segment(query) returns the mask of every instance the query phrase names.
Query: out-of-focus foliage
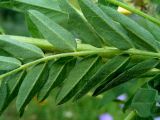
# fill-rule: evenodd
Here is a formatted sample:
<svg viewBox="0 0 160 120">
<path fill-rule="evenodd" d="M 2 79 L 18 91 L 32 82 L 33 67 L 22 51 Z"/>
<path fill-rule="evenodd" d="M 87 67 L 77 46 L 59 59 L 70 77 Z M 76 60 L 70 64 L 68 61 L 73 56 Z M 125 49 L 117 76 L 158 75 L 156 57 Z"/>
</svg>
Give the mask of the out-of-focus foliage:
<svg viewBox="0 0 160 120">
<path fill-rule="evenodd" d="M 158 18 L 159 18 L 160 14 L 160 0 L 122 0 L 125 2 L 132 5 L 141 10 L 144 12 L 146 12 L 146 13 Z"/>
<path fill-rule="evenodd" d="M 0 33 L 11 34 L 19 35 L 23 35 L 28 36 L 29 34 L 26 26 L 24 21 L 24 17 L 23 14 L 18 13 L 14 11 L 8 9 L 4 9 L 0 8 Z"/>
<path fill-rule="evenodd" d="M 124 103 L 118 102 L 113 102 L 111 101 L 107 102 L 107 107 L 106 104 L 102 107 L 98 106 L 100 105 L 102 100 L 102 96 L 100 96 L 96 98 L 91 97 L 88 95 L 81 100 L 74 103 L 69 102 L 69 103 L 60 106 L 56 106 L 54 99 L 55 93 L 51 93 L 53 94 L 46 100 L 42 103 L 38 103 L 36 99 L 33 100 L 26 109 L 27 110 L 21 120 L 100 120 L 100 117 L 104 114 L 110 114 L 114 119 L 115 120 L 123 120 L 124 118 L 128 113 L 129 112 L 124 113 L 122 112 L 123 104 Z M 17 120 L 19 119 L 19 115 L 15 112 L 15 105 L 14 101 L 12 104 L 0 118 L 0 120 Z"/>
</svg>

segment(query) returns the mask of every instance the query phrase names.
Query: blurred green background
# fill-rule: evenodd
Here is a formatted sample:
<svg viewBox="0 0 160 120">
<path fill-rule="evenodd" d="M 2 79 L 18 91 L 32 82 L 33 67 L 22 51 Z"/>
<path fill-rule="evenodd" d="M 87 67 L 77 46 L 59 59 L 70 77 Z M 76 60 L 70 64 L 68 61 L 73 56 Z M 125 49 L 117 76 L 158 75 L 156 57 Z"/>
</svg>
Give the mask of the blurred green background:
<svg viewBox="0 0 160 120">
<path fill-rule="evenodd" d="M 29 34 L 26 26 L 24 20 L 25 22 L 25 20 L 24 16 L 20 13 L 17 13 L 17 12 L 6 9 L 0 8 L 0 32 L 2 33 L 14 35 L 21 35 L 28 36 Z"/>
</svg>

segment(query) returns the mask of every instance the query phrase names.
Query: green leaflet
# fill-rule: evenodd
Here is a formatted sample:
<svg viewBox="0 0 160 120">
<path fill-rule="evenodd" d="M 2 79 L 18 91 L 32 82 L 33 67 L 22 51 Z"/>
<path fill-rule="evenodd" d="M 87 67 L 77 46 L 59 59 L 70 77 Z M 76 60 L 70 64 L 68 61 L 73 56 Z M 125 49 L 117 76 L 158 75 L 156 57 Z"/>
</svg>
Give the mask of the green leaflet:
<svg viewBox="0 0 160 120">
<path fill-rule="evenodd" d="M 15 41 L 17 40 L 9 37 L 10 36 L 0 35 L 0 48 L 4 50 L 15 57 L 20 59 L 23 60 L 33 59 L 42 58 L 44 55 L 42 51 L 42 50 L 35 46 L 30 44 L 24 43 L 17 41 Z"/>
<path fill-rule="evenodd" d="M 14 7 L 15 7 L 19 10 L 24 12 L 31 9 L 37 10 L 44 14 L 52 20 L 59 24 L 64 26 L 67 23 L 68 19 L 68 14 L 62 11 L 61 10 L 57 2 L 45 0 L 28 1 L 28 0 L 19 0 L 14 2 Z M 43 38 L 40 32 L 36 26 L 34 26 L 34 24 L 26 14 L 26 19 L 28 27 L 33 37 Z"/>
<path fill-rule="evenodd" d="M 126 16 L 119 13 L 115 10 L 111 8 L 104 6 L 100 5 L 102 6 L 100 6 L 101 8 L 105 13 L 105 14 L 109 16 L 114 20 L 120 23 L 121 24 L 129 31 L 133 34 L 137 36 L 140 39 L 133 39 L 132 42 L 136 44 L 139 44 L 139 42 L 144 43 L 139 45 L 148 50 L 149 50 L 158 52 L 159 50 L 159 44 L 151 33 L 138 24 L 134 21 Z M 140 40 L 142 41 L 139 41 Z"/>
<path fill-rule="evenodd" d="M 63 85 L 59 93 L 58 92 L 58 96 L 56 100 L 57 102 L 57 104 L 61 104 L 65 102 L 74 96 L 69 95 L 71 94 L 76 94 L 76 91 L 72 91 L 80 82 L 87 74 L 88 76 L 89 71 L 91 70 L 93 66 L 95 66 L 97 62 L 99 59 L 99 57 L 91 56 L 88 57 L 83 59 L 75 65 L 75 66 L 71 71 L 68 76 L 65 80 Z"/>
<path fill-rule="evenodd" d="M 156 66 L 159 62 L 159 60 L 155 59 L 150 59 L 143 61 L 139 63 L 128 69 L 110 81 L 107 81 L 99 87 L 96 91 L 97 92 L 100 94 L 101 93 L 117 86 L 134 78 L 136 78 L 145 73 Z"/>
<path fill-rule="evenodd" d="M 78 93 L 81 89 L 82 88 L 87 84 L 89 80 L 97 71 L 100 67 L 104 64 L 101 58 L 99 58 L 89 71 L 79 82 L 70 92 L 63 100 L 60 104 L 61 104 L 69 100 Z"/>
<path fill-rule="evenodd" d="M 93 27 L 106 44 L 108 44 L 116 47 L 120 49 L 128 49 L 133 47 L 133 44 L 132 44 L 130 39 L 117 28 L 114 21 L 105 14 L 97 5 L 93 3 L 89 0 L 79 0 L 79 3 L 81 8 L 84 15 L 88 21 Z"/>
<path fill-rule="evenodd" d="M 33 36 L 31 37 L 39 38 L 43 38 L 43 36 L 38 29 L 34 24 L 30 18 L 29 18 L 27 14 L 25 16 L 26 23 L 27 21 L 27 26 L 31 35 Z"/>
<path fill-rule="evenodd" d="M 8 87 L 8 92 L 9 90 L 8 95 L 8 96 L 6 100 L 5 99 L 5 103 L 2 109 L 1 110 L 2 113 L 8 106 L 17 95 L 21 84 L 25 74 L 25 71 L 21 71 L 23 72 L 20 72 L 11 76 L 8 77 L 3 80 L 6 82 L 6 83 Z"/>
<path fill-rule="evenodd" d="M 24 77 L 26 72 L 24 71 L 22 71 L 18 73 L 9 77 L 6 81 L 8 85 L 9 91 L 8 103 L 9 102 L 10 102 L 17 96 L 19 89 Z"/>
<path fill-rule="evenodd" d="M 138 16 L 134 16 L 138 18 L 134 19 L 138 24 L 142 26 L 147 30 L 151 32 L 152 34 L 156 39 L 156 40 L 160 42 L 160 38 L 159 35 L 160 31 L 160 27 L 152 22 L 148 20 L 143 18 L 143 17 Z"/>
<path fill-rule="evenodd" d="M 156 102 L 157 96 L 158 98 L 158 94 L 157 90 L 145 88 L 140 88 L 133 98 L 131 105 L 132 108 L 136 110 L 137 114 L 141 117 L 148 117 L 152 115 L 152 108 L 153 106 Z"/>
<path fill-rule="evenodd" d="M 10 57 L 0 56 L 0 70 L 4 71 L 2 70 L 7 71 L 12 70 L 21 66 L 21 62 L 18 60 L 14 58 Z"/>
<path fill-rule="evenodd" d="M 76 42 L 74 38 L 71 33 L 66 30 L 62 27 L 47 17 L 43 14 L 37 11 L 33 10 L 29 10 L 28 15 L 29 13 L 29 16 L 32 21 L 36 26 L 44 37 L 46 39 L 57 48 L 61 50 L 64 50 L 75 51 L 76 47 Z"/>
<path fill-rule="evenodd" d="M 133 32 L 128 31 L 128 36 L 133 40 L 131 41 L 135 41 L 134 45 L 135 45 L 137 49 L 144 50 L 148 50 L 149 47 L 150 49 L 150 44 L 144 44 L 144 42 L 140 39 L 142 38 L 140 38 L 132 33 Z"/>
<path fill-rule="evenodd" d="M 37 89 L 39 89 L 40 88 L 43 81 L 42 81 L 41 77 L 43 77 L 43 74 L 42 73 L 46 71 L 46 63 L 41 63 L 43 64 L 39 64 L 35 66 L 31 69 L 29 71 L 23 81 L 20 87 L 16 102 L 16 105 L 17 109 L 20 113 L 20 115 L 22 115 L 26 106 L 35 95 L 37 93 Z"/>
<path fill-rule="evenodd" d="M 88 81 L 85 85 L 85 86 L 81 88 L 81 89 L 77 94 L 74 99 L 75 100 L 76 100 L 82 97 L 83 96 L 98 84 L 105 81 L 107 79 L 109 80 L 113 78 L 118 73 L 122 70 L 126 68 L 124 67 L 128 64 L 129 58 L 130 57 L 122 56 L 117 56 L 108 61 L 99 69 L 97 71 Z"/>
<path fill-rule="evenodd" d="M 0 116 L 2 114 L 3 110 L 2 110 L 5 105 L 6 99 L 7 101 L 9 91 L 8 88 L 7 83 L 4 81 L 2 81 L 0 85 Z"/>
<path fill-rule="evenodd" d="M 48 96 L 51 90 L 60 85 L 61 85 L 67 74 L 68 73 L 67 68 L 68 67 L 70 67 L 69 70 L 70 71 L 74 65 L 76 61 L 77 60 L 72 58 L 72 60 L 70 56 L 69 58 L 61 58 L 55 62 L 50 66 L 49 75 L 47 80 L 41 89 L 37 96 L 39 101 L 41 102 L 42 101 Z"/>
<path fill-rule="evenodd" d="M 68 24 L 66 28 L 74 34 L 76 38 L 79 38 L 84 43 L 90 44 L 97 47 L 101 47 L 102 45 L 102 41 L 100 37 L 98 36 L 96 32 L 92 27 L 85 19 L 78 9 L 77 9 L 67 0 L 59 0 L 59 3 L 62 9 L 68 13 L 69 13 L 69 19 Z"/>
<path fill-rule="evenodd" d="M 46 10 L 42 10 L 44 11 L 38 10 L 44 14 L 53 21 L 57 22 L 56 23 L 61 25 L 64 26 L 67 24 L 68 18 L 68 14 L 66 13 L 57 13 L 54 11 Z M 39 38 L 43 38 L 43 36 L 40 31 L 39 31 L 37 26 L 35 26 L 31 19 L 30 20 L 30 16 L 29 18 L 27 14 L 25 17 L 27 22 L 28 28 L 32 35 L 32 36 L 37 38 L 37 37 Z"/>
</svg>

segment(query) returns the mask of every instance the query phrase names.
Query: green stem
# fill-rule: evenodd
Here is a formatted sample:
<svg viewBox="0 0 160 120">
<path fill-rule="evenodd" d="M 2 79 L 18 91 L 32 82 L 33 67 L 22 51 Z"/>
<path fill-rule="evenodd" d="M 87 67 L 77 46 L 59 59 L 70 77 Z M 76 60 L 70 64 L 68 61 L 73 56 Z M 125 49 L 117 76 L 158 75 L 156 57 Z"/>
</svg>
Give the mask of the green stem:
<svg viewBox="0 0 160 120">
<path fill-rule="evenodd" d="M 123 3 L 116 0 L 106 0 L 106 1 L 119 6 L 128 10 L 141 16 L 142 16 L 147 19 L 159 25 L 160 25 L 160 20 L 157 19 L 149 15 L 144 13 L 145 12 L 142 12 L 139 10 L 131 6 L 127 6 L 129 5 Z"/>
<path fill-rule="evenodd" d="M 139 59 L 139 57 L 143 57 L 143 56 L 146 57 L 144 56 L 148 57 L 146 56 L 154 58 L 160 58 L 160 53 L 151 52 L 140 50 L 134 49 L 130 49 L 122 52 L 124 53 L 137 56 L 136 59 Z M 142 58 L 140 58 L 140 59 L 141 59 Z"/>
<path fill-rule="evenodd" d="M 63 57 L 71 56 L 75 57 L 80 56 L 84 56 L 97 54 L 105 57 L 110 58 L 117 55 L 122 54 L 129 54 L 133 59 L 138 60 L 144 59 L 146 57 L 155 58 L 159 58 L 160 60 L 160 53 L 157 53 L 145 51 L 134 49 L 124 50 L 120 50 L 113 47 L 111 47 L 97 48 L 90 45 L 84 44 L 79 44 L 78 50 L 80 51 L 76 52 L 72 52 L 64 53 L 53 55 L 47 56 L 45 57 L 32 62 L 27 63 L 16 69 L 4 74 L 0 75 L 0 79 L 2 79 L 8 76 L 16 73 L 22 70 L 24 70 L 33 65 L 39 64 L 39 63 L 48 61 Z M 45 40 L 36 39 L 24 37 L 10 36 L 8 37 L 14 38 L 19 41 L 28 43 L 33 44 L 39 47 L 44 50 L 48 50 L 52 51 L 56 50 L 52 45 Z"/>
<path fill-rule="evenodd" d="M 136 116 L 136 112 L 135 111 L 131 111 L 128 115 L 124 120 L 134 120 Z"/>
<path fill-rule="evenodd" d="M 112 55 L 113 51 L 115 53 L 124 53 L 139 56 L 137 57 L 135 58 L 137 59 L 141 59 L 140 57 L 146 56 L 151 57 L 160 58 L 160 53 L 150 52 L 141 50 L 133 49 L 128 50 L 124 51 L 118 50 L 117 48 L 113 47 L 112 47 L 96 48 L 96 47 L 86 44 L 80 44 L 80 42 L 77 46 L 77 48 L 78 46 L 77 51 L 107 51 L 105 50 L 110 51 L 110 53 L 106 53 L 108 54 L 107 56 L 114 56 Z M 4 35 L 14 39 L 19 41 L 22 42 L 29 43 L 39 47 L 40 48 L 45 51 L 47 50 L 53 52 L 57 51 L 56 50 L 60 51 L 57 49 L 47 41 L 43 39 L 39 39 L 26 37 L 16 36 Z M 105 56 L 107 55 L 105 54 L 102 54 Z"/>
<path fill-rule="evenodd" d="M 117 51 L 113 50 L 111 51 L 108 49 L 109 50 L 105 49 L 101 49 L 103 50 L 89 51 L 73 52 L 67 53 L 63 53 L 49 56 L 36 60 L 32 62 L 27 63 L 16 69 L 1 75 L 0 76 L 0 80 L 1 80 L 6 77 L 16 73 L 22 70 L 24 70 L 31 66 L 44 62 L 52 60 L 63 57 L 73 56 L 75 57 L 80 56 L 84 56 L 97 54 L 101 55 L 106 54 L 109 58 L 111 54 L 112 55 L 117 54 L 120 52 L 116 50 Z"/>
<path fill-rule="evenodd" d="M 113 49 L 108 47 L 109 48 L 101 48 L 94 50 L 85 51 L 75 52 L 64 53 L 48 56 L 45 57 L 34 61 L 32 62 L 27 63 L 16 69 L 4 74 L 0 75 L 0 80 L 6 77 L 16 73 L 22 70 L 24 70 L 31 66 L 44 62 L 52 60 L 63 57 L 73 56 L 74 57 L 83 56 L 92 55 L 96 54 L 104 56 L 108 58 L 110 58 L 116 55 L 121 54 L 126 54 L 126 53 L 130 55 L 135 55 L 148 56 L 158 58 L 160 58 L 160 54 L 158 53 L 147 52 L 138 50 L 130 50 L 122 51 L 117 49 Z"/>
</svg>

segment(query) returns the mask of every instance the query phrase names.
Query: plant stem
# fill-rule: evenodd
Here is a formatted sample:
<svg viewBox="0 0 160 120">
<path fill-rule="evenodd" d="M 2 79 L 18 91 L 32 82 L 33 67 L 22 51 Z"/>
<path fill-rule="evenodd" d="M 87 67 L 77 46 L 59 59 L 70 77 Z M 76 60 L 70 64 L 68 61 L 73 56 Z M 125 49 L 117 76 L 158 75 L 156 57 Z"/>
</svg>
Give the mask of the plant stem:
<svg viewBox="0 0 160 120">
<path fill-rule="evenodd" d="M 135 111 L 131 111 L 128 115 L 124 120 L 134 120 L 135 116 L 136 116 L 136 112 Z"/>
<path fill-rule="evenodd" d="M 133 50 L 135 49 L 123 51 L 116 49 L 108 47 L 109 48 L 105 47 L 107 48 L 101 48 L 94 50 L 82 51 L 78 52 L 74 52 L 64 53 L 48 56 L 45 57 L 34 61 L 32 62 L 27 63 L 16 69 L 4 74 L 0 75 L 0 80 L 1 80 L 6 77 L 16 73 L 22 70 L 24 70 L 31 66 L 44 62 L 45 62 L 59 58 L 64 57 L 72 56 L 74 57 L 83 56 L 92 55 L 96 54 L 104 56 L 108 58 L 110 58 L 116 55 L 121 54 L 126 54 L 126 53 L 130 55 L 135 55 L 148 56 L 158 58 L 160 58 L 160 53 L 147 52 L 138 50 Z"/>
<path fill-rule="evenodd" d="M 110 55 L 118 54 L 120 52 L 116 50 L 109 51 L 111 50 L 103 49 L 103 50 L 89 51 L 73 52 L 67 53 L 63 53 L 49 56 L 36 60 L 32 62 L 27 63 L 16 69 L 1 75 L 0 76 L 0 80 L 1 80 L 6 77 L 16 73 L 22 70 L 24 70 L 31 66 L 44 62 L 45 62 L 59 58 L 71 56 L 75 57 L 80 56 L 92 55 L 97 54 L 101 55 L 102 53 L 102 55 L 105 54 L 109 57 L 110 57 Z"/>
<path fill-rule="evenodd" d="M 135 49 L 123 50 L 123 51 L 113 47 L 111 47 L 97 48 L 91 45 L 87 44 L 80 44 L 80 42 L 77 46 L 77 51 L 81 52 L 82 51 L 104 51 L 104 53 L 105 53 L 107 49 L 107 54 L 103 54 L 105 57 L 108 53 L 109 56 L 115 56 L 111 54 L 113 53 L 124 53 L 132 55 L 137 55 L 136 59 L 141 59 L 140 57 L 146 56 L 154 58 L 160 58 L 160 53 L 151 52 Z M 59 51 L 58 49 L 57 49 L 51 44 L 46 40 L 42 39 L 31 38 L 27 37 L 15 36 L 5 35 L 16 40 L 18 40 L 18 41 L 32 44 L 40 48 L 45 51 L 47 51 L 47 50 L 52 52 Z M 109 50 L 110 52 L 110 53 L 108 52 Z"/>
<path fill-rule="evenodd" d="M 150 52 L 141 50 L 133 49 L 130 49 L 128 50 L 122 52 L 124 53 L 132 55 L 135 55 L 139 57 L 136 57 L 136 59 L 140 57 L 146 56 L 154 58 L 160 58 L 160 53 Z"/>
<path fill-rule="evenodd" d="M 77 52 L 73 52 L 63 53 L 63 52 L 59 54 L 47 56 L 43 58 L 36 60 L 32 62 L 27 63 L 16 69 L 4 74 L 0 75 L 0 79 L 2 79 L 8 76 L 16 73 L 22 70 L 24 70 L 33 65 L 39 64 L 39 63 L 48 61 L 63 57 L 74 56 L 72 57 L 82 56 L 93 55 L 95 54 L 109 58 L 113 57 L 120 54 L 129 54 L 133 59 L 138 60 L 145 59 L 145 57 L 154 58 L 159 58 L 160 60 L 160 53 L 151 52 L 134 49 L 124 50 L 120 50 L 116 48 L 112 47 L 97 48 L 93 46 L 85 44 L 79 44 L 78 46 L 78 50 Z M 13 36 L 9 36 L 9 37 L 14 38 L 19 41 L 28 43 L 33 44 L 39 47 L 44 50 L 48 50 L 52 51 L 56 50 L 50 43 L 45 40 L 36 39 L 32 38 L 22 37 Z"/>
<path fill-rule="evenodd" d="M 131 6 L 127 6 L 129 5 L 123 3 L 116 0 L 106 0 L 106 1 L 119 6 L 128 10 L 141 16 L 159 25 L 160 25 L 160 20 L 157 19 L 149 15 L 144 13 L 145 12 L 142 12 L 139 10 Z"/>
</svg>

